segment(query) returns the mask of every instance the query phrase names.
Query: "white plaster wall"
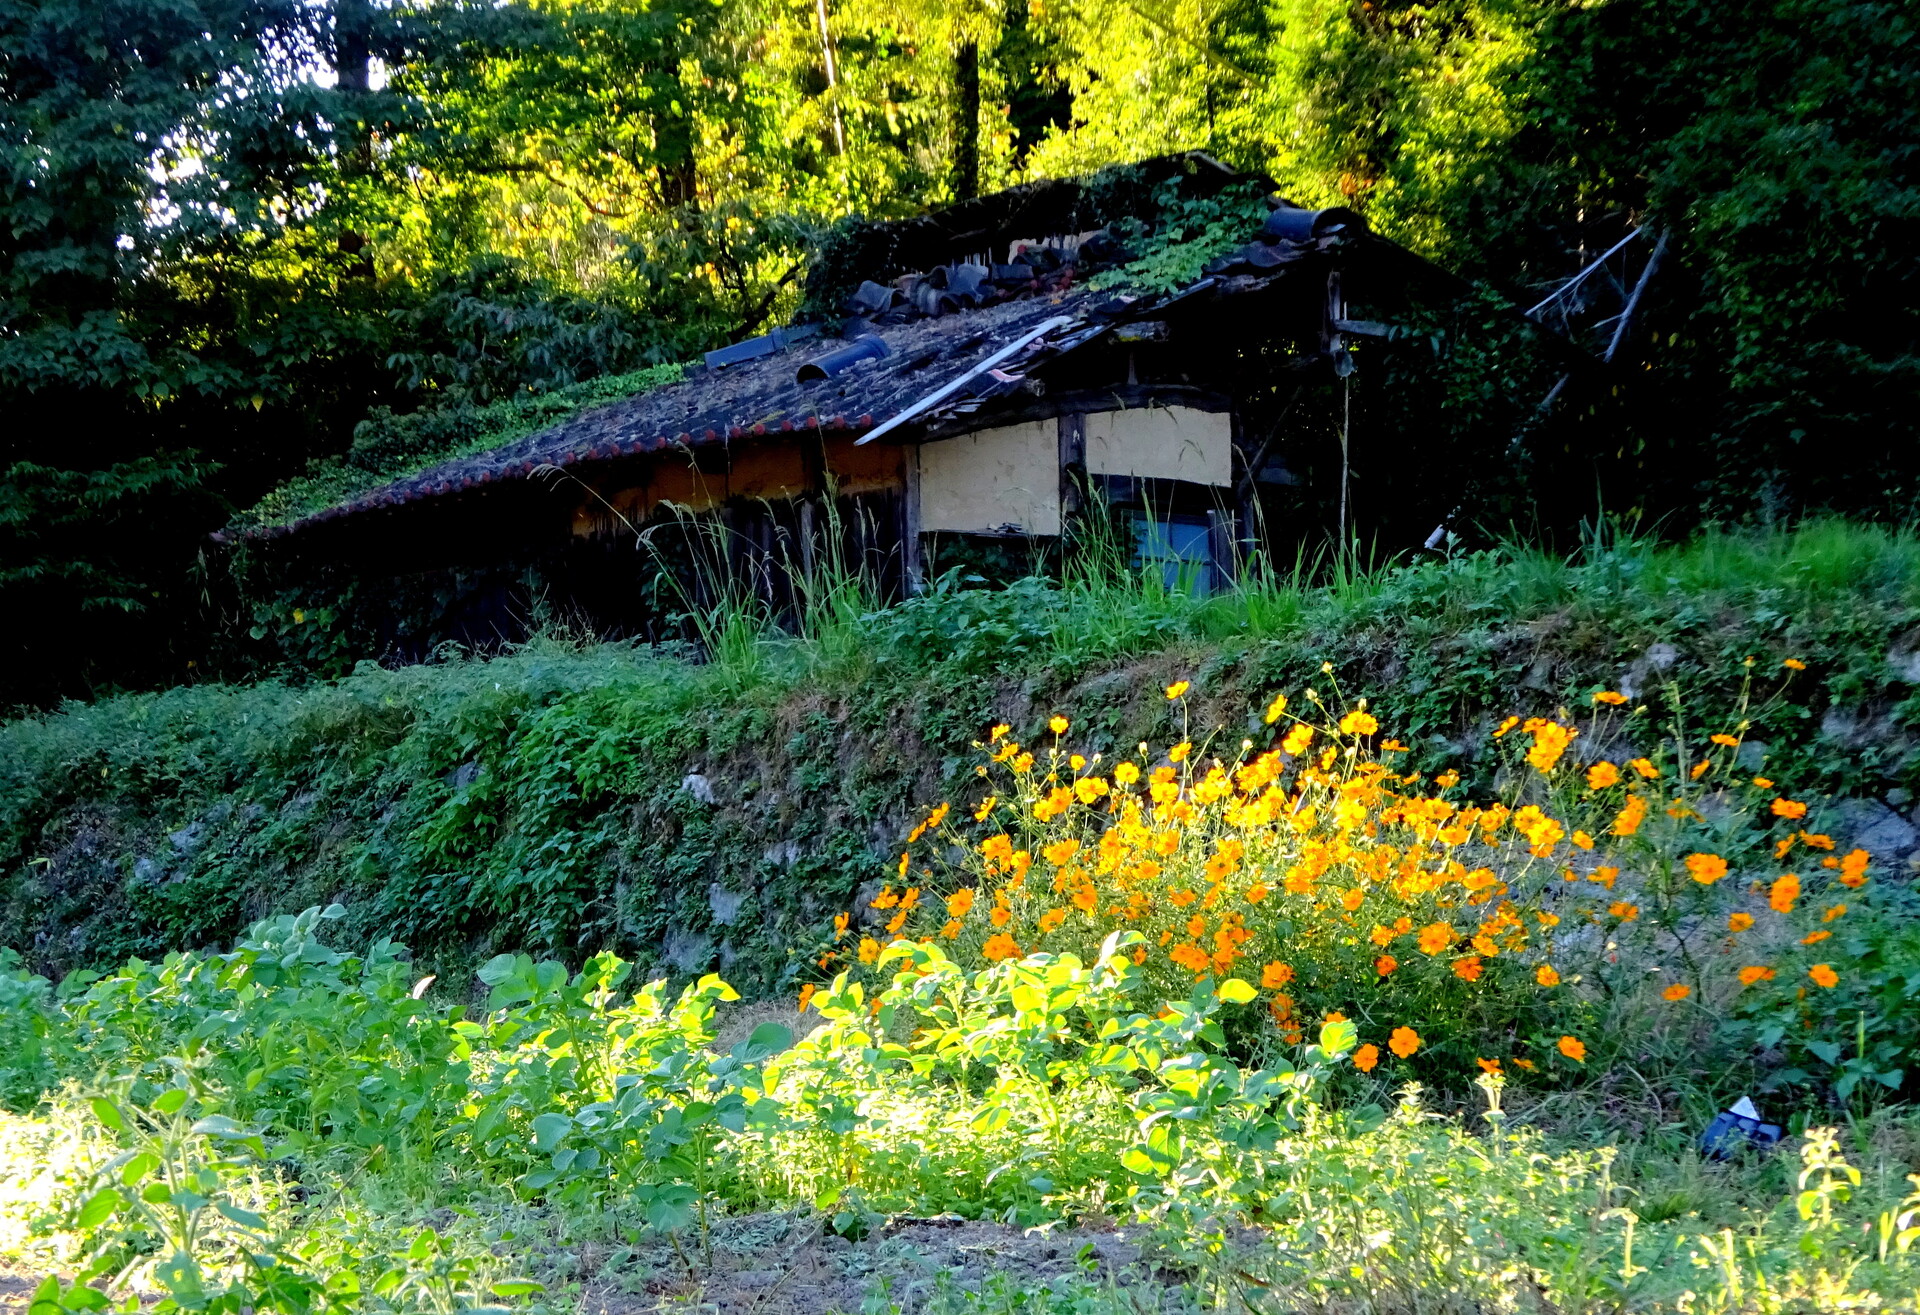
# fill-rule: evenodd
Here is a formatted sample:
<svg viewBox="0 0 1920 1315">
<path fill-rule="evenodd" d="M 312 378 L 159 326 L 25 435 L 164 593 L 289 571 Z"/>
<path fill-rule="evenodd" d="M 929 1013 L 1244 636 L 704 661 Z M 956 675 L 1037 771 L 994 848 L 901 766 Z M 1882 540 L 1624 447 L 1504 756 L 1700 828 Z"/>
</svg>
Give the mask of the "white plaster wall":
<svg viewBox="0 0 1920 1315">
<path fill-rule="evenodd" d="M 1012 524 L 1026 535 L 1051 536 L 1060 534 L 1058 421 L 1049 419 L 999 428 L 924 444 L 919 448 L 920 530 L 993 534 Z"/>
<path fill-rule="evenodd" d="M 1168 479 L 1225 487 L 1232 483 L 1230 414 L 1222 412 L 1208 412 L 1186 407 L 1145 407 L 1087 415 L 1085 424 L 1087 470 L 1092 474 Z"/>
</svg>

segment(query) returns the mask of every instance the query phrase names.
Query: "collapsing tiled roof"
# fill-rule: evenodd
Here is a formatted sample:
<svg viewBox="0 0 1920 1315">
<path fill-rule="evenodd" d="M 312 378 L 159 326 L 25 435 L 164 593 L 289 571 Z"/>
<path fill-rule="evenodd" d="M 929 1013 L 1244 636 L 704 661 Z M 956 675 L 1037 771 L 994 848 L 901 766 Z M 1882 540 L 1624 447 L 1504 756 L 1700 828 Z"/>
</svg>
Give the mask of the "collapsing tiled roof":
<svg viewBox="0 0 1920 1315">
<path fill-rule="evenodd" d="M 674 448 L 693 448 L 778 433 L 873 434 L 907 423 L 926 428 L 974 411 L 1022 386 L 1032 371 L 1133 321 L 1147 319 L 1193 297 L 1238 295 L 1264 287 L 1298 261 L 1365 234 L 1364 223 L 1348 211 L 1306 211 L 1286 207 L 1276 210 L 1257 240 L 1211 266 L 1215 272 L 1176 293 L 1143 297 L 1097 293 L 1073 286 L 1083 274 L 1078 244 L 1035 252 L 1017 267 L 959 264 L 860 288 L 845 309 L 853 314 L 838 338 L 775 337 L 754 355 L 624 401 L 599 407 L 493 450 L 447 462 L 292 523 L 249 531 L 250 537 L 275 537 L 339 518 L 533 476 L 536 472 L 580 468 Z M 1126 253 L 1088 243 L 1087 263 L 1123 260 Z"/>
</svg>

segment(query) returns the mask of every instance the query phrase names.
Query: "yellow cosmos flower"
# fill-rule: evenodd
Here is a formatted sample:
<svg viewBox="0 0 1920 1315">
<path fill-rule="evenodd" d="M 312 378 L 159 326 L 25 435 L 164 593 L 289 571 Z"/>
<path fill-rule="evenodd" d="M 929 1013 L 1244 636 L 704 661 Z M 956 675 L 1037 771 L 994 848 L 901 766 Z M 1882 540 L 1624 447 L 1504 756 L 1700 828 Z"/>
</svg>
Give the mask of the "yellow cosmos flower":
<svg viewBox="0 0 1920 1315">
<path fill-rule="evenodd" d="M 1190 689 L 1190 682 L 1182 680 L 1166 686 L 1165 693 L 1167 700 L 1172 701 L 1180 698 Z"/>
<path fill-rule="evenodd" d="M 1056 736 L 1063 734 L 1068 730 L 1070 723 L 1066 717 L 1059 715 L 1055 715 L 1048 721 L 1048 727 Z"/>
</svg>

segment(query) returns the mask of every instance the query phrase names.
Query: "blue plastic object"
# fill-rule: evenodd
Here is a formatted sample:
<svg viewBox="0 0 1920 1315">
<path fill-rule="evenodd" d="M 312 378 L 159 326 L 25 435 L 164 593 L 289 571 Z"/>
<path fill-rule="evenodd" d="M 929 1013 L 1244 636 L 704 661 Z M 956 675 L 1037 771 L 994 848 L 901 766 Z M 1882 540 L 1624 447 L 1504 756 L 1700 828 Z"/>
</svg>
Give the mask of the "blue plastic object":
<svg viewBox="0 0 1920 1315">
<path fill-rule="evenodd" d="M 1699 1138 L 1700 1149 L 1711 1158 L 1724 1160 L 1750 1147 L 1764 1149 L 1777 1144 L 1785 1134 L 1781 1126 L 1741 1115 L 1729 1110 L 1719 1113 Z"/>
</svg>

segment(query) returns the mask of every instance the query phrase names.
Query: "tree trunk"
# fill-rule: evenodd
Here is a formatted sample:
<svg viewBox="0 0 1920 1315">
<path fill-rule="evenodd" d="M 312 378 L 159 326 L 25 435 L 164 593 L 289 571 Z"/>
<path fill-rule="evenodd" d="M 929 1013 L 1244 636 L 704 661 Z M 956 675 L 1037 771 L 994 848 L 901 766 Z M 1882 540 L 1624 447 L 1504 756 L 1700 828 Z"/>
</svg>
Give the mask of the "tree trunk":
<svg viewBox="0 0 1920 1315">
<path fill-rule="evenodd" d="M 362 177 L 372 172 L 371 130 L 366 120 L 371 81 L 373 15 L 369 0 L 335 0 L 333 15 L 334 70 L 342 107 L 339 124 L 342 171 L 348 177 Z M 348 277 L 372 278 L 376 272 L 366 236 L 351 230 L 340 232 L 336 246 L 349 260 Z"/>
<path fill-rule="evenodd" d="M 954 143 L 952 188 L 955 200 L 969 200 L 979 195 L 980 162 L 979 157 L 980 78 L 978 45 L 970 40 L 960 45 L 955 56 L 955 90 L 953 124 Z"/>
</svg>

